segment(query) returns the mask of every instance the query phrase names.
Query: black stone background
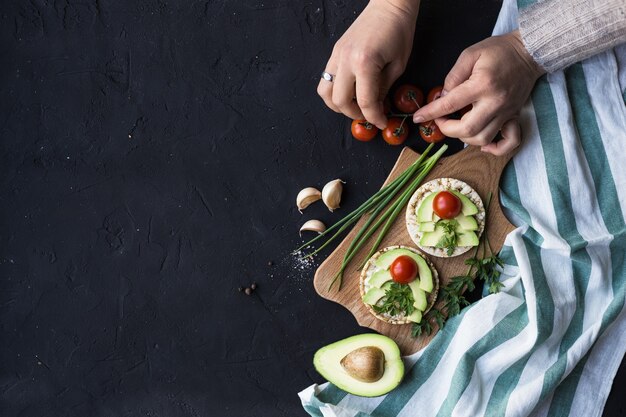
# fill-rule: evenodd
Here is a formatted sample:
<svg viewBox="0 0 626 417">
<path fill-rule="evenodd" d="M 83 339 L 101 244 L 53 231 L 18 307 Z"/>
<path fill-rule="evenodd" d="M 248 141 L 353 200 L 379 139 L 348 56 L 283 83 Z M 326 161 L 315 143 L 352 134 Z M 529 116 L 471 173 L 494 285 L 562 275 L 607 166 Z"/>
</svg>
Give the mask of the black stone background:
<svg viewBox="0 0 626 417">
<path fill-rule="evenodd" d="M 301 242 L 296 231 L 304 220 L 317 217 L 331 224 L 378 188 L 401 150 L 378 141 L 364 145 L 350 139 L 349 120 L 326 109 L 314 90 L 332 46 L 365 5 L 365 1 L 329 0 L 304 1 L 288 0 L 243 1 L 67 0 L 4 1 L 0 4 L 0 137 L 0 415 L 5 416 L 302 416 L 297 391 L 322 380 L 311 365 L 314 351 L 323 345 L 363 331 L 346 310 L 317 296 L 312 287 L 313 266 L 300 265 L 289 253 Z M 418 25 L 416 49 L 405 78 L 427 89 L 440 83 L 462 49 L 489 35 L 500 1 L 424 0 Z M 299 188 L 322 185 L 335 177 L 347 180 L 343 208 L 331 215 L 319 202 L 300 215 L 293 204 Z M 624 407 L 615 394 L 626 382 L 623 366 L 604 415 L 624 415 Z M 249 298 L 236 290 L 257 281 L 258 290 Z M 408 143 L 418 150 L 424 147 L 414 136 Z"/>
</svg>

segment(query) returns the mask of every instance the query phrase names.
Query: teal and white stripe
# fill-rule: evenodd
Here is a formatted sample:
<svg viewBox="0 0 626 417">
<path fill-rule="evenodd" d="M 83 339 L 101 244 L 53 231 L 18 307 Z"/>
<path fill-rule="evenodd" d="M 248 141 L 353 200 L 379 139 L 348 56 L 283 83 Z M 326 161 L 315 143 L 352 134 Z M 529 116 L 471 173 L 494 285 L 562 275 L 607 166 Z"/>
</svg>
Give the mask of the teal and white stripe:
<svg viewBox="0 0 626 417">
<path fill-rule="evenodd" d="M 330 384 L 312 386 L 300 393 L 304 407 L 313 416 L 540 416 L 600 416 L 612 382 L 626 349 L 626 264 L 626 46 L 620 47 L 540 79 L 520 117 L 524 135 L 524 144 L 507 169 L 501 184 L 501 199 L 509 218 L 521 225 L 508 236 L 501 254 L 507 263 L 502 278 L 505 288 L 500 294 L 487 296 L 450 320 L 428 347 L 406 359 L 408 371 L 403 384 L 387 396 L 369 399 L 349 395 Z M 493 33 L 509 32 L 516 27 L 517 9 L 533 2 L 506 0 Z"/>
</svg>

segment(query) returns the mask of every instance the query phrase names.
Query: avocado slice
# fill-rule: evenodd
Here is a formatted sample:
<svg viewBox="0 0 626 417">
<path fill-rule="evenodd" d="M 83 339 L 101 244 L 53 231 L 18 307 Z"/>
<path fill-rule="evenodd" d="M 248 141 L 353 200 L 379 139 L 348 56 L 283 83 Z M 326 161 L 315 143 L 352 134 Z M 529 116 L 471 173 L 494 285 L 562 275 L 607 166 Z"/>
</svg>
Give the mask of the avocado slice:
<svg viewBox="0 0 626 417">
<path fill-rule="evenodd" d="M 416 280 L 408 284 L 412 291 L 414 300 L 414 307 L 418 310 L 422 311 L 422 312 L 426 310 L 428 304 L 426 294 L 424 290 L 420 288 L 420 280 Z"/>
<path fill-rule="evenodd" d="M 422 319 L 422 311 L 418 310 L 414 310 L 414 312 L 406 318 L 410 321 L 416 323 L 420 323 Z"/>
<path fill-rule="evenodd" d="M 474 215 L 478 213 L 478 209 L 476 205 L 467 197 L 458 191 L 456 190 L 448 190 L 455 195 L 461 200 L 462 206 L 462 214 L 466 216 L 470 216 Z"/>
<path fill-rule="evenodd" d="M 470 230 L 464 230 L 458 225 L 456 230 L 457 234 L 457 247 L 477 246 L 479 242 L 478 238 L 475 232 Z M 424 232 L 420 240 L 420 246 L 438 247 L 440 241 L 446 234 L 445 230 L 441 227 L 437 226 L 434 232 Z"/>
<path fill-rule="evenodd" d="M 401 248 L 396 248 L 383 253 L 375 260 L 375 264 L 378 268 L 387 270 L 396 258 L 403 255 L 409 256 L 417 262 L 417 258 L 421 256 L 409 250 Z"/>
<path fill-rule="evenodd" d="M 424 198 L 417 211 L 417 219 L 418 223 L 428 222 L 432 222 L 434 214 L 433 207 L 433 200 L 437 193 L 433 192 Z"/>
<path fill-rule="evenodd" d="M 462 235 L 461 233 L 457 238 L 457 246 L 461 247 L 461 246 L 465 247 L 470 246 L 478 246 L 479 242 L 478 236 L 477 236 L 475 232 L 471 231 L 462 231 Z"/>
<path fill-rule="evenodd" d="M 420 240 L 420 246 L 436 247 L 439 242 L 446 234 L 445 230 L 441 226 L 437 226 L 433 232 L 424 232 Z"/>
<path fill-rule="evenodd" d="M 467 216 L 463 214 L 459 214 L 458 216 L 453 219 L 456 220 L 461 231 L 467 230 L 472 231 L 478 230 L 478 225 L 476 219 L 472 216 Z"/>
<path fill-rule="evenodd" d="M 392 279 L 391 273 L 387 270 L 386 269 L 382 269 L 377 271 L 376 271 L 369 280 L 369 286 L 374 287 L 380 288 L 384 284 Z"/>
<path fill-rule="evenodd" d="M 369 397 L 381 396 L 391 391 L 399 385 L 404 375 L 404 364 L 401 358 L 399 348 L 392 339 L 378 334 L 362 334 L 338 341 L 322 348 L 315 353 L 313 361 L 316 370 L 325 378 L 340 389 L 355 395 Z M 367 357 L 356 358 L 351 362 L 352 366 L 348 367 L 345 360 L 349 355 L 354 355 L 364 348 L 374 348 L 369 351 L 378 349 L 383 352 L 382 375 L 376 381 L 366 382 L 356 377 L 355 367 L 359 365 L 367 367 Z M 369 365 L 377 367 L 381 365 L 377 362 Z"/>
<path fill-rule="evenodd" d="M 418 224 L 418 230 L 421 232 L 431 232 L 435 230 L 435 227 L 436 223 L 434 222 L 424 222 Z"/>
<path fill-rule="evenodd" d="M 371 287 L 363 296 L 362 299 L 364 303 L 370 305 L 374 305 L 383 297 L 384 297 L 386 292 L 385 289 L 375 287 Z"/>
</svg>

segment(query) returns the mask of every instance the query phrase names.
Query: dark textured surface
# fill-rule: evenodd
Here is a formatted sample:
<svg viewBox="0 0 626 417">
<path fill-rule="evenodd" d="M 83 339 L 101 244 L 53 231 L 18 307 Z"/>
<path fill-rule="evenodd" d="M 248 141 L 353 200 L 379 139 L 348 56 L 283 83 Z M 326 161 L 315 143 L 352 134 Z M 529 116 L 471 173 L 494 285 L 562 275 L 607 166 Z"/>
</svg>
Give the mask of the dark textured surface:
<svg viewBox="0 0 626 417">
<path fill-rule="evenodd" d="M 312 354 L 322 345 L 362 331 L 346 310 L 315 295 L 311 283 L 314 266 L 299 265 L 288 253 L 300 242 L 296 231 L 305 219 L 318 218 L 332 223 L 380 185 L 400 150 L 381 143 L 361 144 L 350 140 L 347 120 L 325 109 L 315 92 L 318 76 L 334 43 L 366 3 L 343 0 L 192 1 L 34 1 L 3 1 L 0 7 L 0 319 L 0 415 L 9 416 L 304 416 L 296 392 L 321 379 L 312 368 Z M 417 43 L 408 78 L 427 88 L 440 83 L 461 49 L 488 35 L 497 14 L 499 1 L 425 1 L 419 23 Z M 343 210 L 331 216 L 319 203 L 300 215 L 294 207 L 295 194 L 304 186 L 322 184 L 338 176 L 348 182 Z M 610 398 L 606 415 L 625 415 L 615 394 Z M 248 298 L 236 289 L 256 281 L 258 290 Z M 624 387 L 624 370 L 615 387 Z"/>
</svg>

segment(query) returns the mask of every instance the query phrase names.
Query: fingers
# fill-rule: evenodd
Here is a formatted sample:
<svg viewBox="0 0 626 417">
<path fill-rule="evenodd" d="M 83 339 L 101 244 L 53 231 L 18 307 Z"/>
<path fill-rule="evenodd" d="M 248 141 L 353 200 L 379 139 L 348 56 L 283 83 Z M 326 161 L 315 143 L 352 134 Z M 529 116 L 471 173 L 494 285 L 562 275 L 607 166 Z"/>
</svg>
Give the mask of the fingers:
<svg viewBox="0 0 626 417">
<path fill-rule="evenodd" d="M 521 143 L 521 130 L 520 125 L 517 119 L 512 119 L 503 124 L 501 129 L 502 139 L 497 142 L 493 142 L 487 145 L 481 147 L 481 150 L 492 154 L 498 156 L 504 155 L 516 149 Z"/>
<path fill-rule="evenodd" d="M 474 105 L 471 111 L 467 112 L 460 120 L 445 118 L 436 119 L 437 124 L 442 133 L 449 137 L 466 139 L 465 138 L 475 139 L 478 143 L 488 132 L 483 132 L 488 124 L 495 119 L 494 111 L 484 104 L 479 102 Z M 484 145 L 490 142 L 493 138 L 492 136 L 487 142 L 480 145 Z M 496 133 L 500 129 L 501 124 L 496 127 Z"/>
<path fill-rule="evenodd" d="M 353 119 L 365 119 L 374 124 L 380 129 L 384 129 L 387 124 L 387 119 L 383 111 L 383 100 L 393 83 L 401 74 L 403 70 L 401 64 L 391 63 L 381 70 L 377 65 L 362 66 L 353 76 L 350 70 L 344 71 L 333 64 L 332 57 L 328 64 L 326 71 L 334 75 L 333 82 L 321 79 L 316 90 L 327 106 L 336 112 L 343 113 Z M 335 68 L 335 72 L 330 68 Z"/>
<path fill-rule="evenodd" d="M 420 109 L 414 114 L 413 119 L 414 123 L 419 123 L 430 120 L 438 119 L 451 114 L 476 101 L 478 92 L 474 89 L 470 87 L 467 83 L 463 83 L 447 93 L 444 97 L 443 95 L 438 99 L 433 101 Z"/>
<path fill-rule="evenodd" d="M 448 92 L 460 85 L 467 80 L 468 80 L 471 74 L 478 57 L 471 48 L 463 51 L 460 55 L 455 64 L 446 77 L 444 83 L 443 89 Z"/>
<path fill-rule="evenodd" d="M 333 79 L 332 96 L 332 101 L 339 110 L 340 112 L 353 119 L 362 119 L 363 115 L 355 100 L 356 93 L 355 88 L 355 83 L 356 79 L 354 74 L 350 71 L 342 70 L 341 65 Z"/>
<path fill-rule="evenodd" d="M 381 83 L 381 74 L 377 68 L 369 67 L 365 67 L 356 73 L 356 92 L 357 104 L 365 119 L 376 126 L 380 129 L 384 129 L 387 123 L 387 119 L 383 112 L 382 96 L 380 95 Z"/>
<path fill-rule="evenodd" d="M 332 99 L 333 83 L 322 78 L 321 78 L 318 84 L 317 91 L 318 94 L 329 108 L 338 113 L 340 113 L 339 108 L 333 103 Z M 328 63 L 325 72 L 332 74 L 336 74 L 337 66 L 333 63 L 331 58 Z"/>
</svg>

